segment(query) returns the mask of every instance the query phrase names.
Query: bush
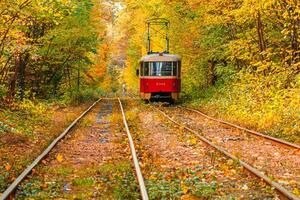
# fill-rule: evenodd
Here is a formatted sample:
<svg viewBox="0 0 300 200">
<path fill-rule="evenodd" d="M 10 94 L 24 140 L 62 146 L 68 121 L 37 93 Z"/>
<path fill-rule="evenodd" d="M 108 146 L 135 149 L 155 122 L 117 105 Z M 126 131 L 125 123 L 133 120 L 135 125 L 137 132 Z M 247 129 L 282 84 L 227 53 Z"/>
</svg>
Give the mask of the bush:
<svg viewBox="0 0 300 200">
<path fill-rule="evenodd" d="M 19 111 L 23 112 L 24 113 L 28 114 L 32 116 L 41 116 L 45 114 L 47 110 L 48 105 L 42 102 L 34 102 L 28 99 L 23 100 L 25 101 L 19 102 L 18 102 L 17 106 Z"/>
<path fill-rule="evenodd" d="M 234 123 L 238 123 L 251 129 L 257 130 L 273 136 L 278 137 L 293 142 L 300 142 L 300 137 L 299 133 L 300 129 L 299 116 L 299 110 L 300 98 L 298 97 L 300 89 L 298 85 L 289 88 L 279 87 L 274 84 L 269 85 L 264 82 L 265 78 L 255 77 L 248 74 L 241 74 L 241 78 L 231 84 L 217 85 L 199 93 L 198 97 L 192 101 L 193 106 L 200 107 L 207 113 Z M 269 79 L 274 77 L 268 76 Z M 277 80 L 277 76 L 273 79 Z M 271 83 L 276 82 L 272 80 Z"/>
<path fill-rule="evenodd" d="M 103 95 L 103 91 L 99 88 L 85 88 L 80 90 L 74 89 L 70 90 L 63 95 L 62 99 L 62 103 L 67 104 L 78 104 L 89 101 L 93 101 L 97 99 L 102 95 Z"/>
<path fill-rule="evenodd" d="M 7 90 L 5 86 L 4 85 L 0 85 L 0 100 L 4 98 L 6 96 Z"/>
</svg>

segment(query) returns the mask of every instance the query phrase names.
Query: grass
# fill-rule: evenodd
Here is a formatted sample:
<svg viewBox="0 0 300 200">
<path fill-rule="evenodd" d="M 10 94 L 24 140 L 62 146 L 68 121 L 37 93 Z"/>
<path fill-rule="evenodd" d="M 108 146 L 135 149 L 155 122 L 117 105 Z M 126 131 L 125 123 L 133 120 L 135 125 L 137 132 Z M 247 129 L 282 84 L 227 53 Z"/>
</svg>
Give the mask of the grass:
<svg viewBox="0 0 300 200">
<path fill-rule="evenodd" d="M 108 163 L 98 167 L 73 169 L 75 168 L 64 166 L 54 168 L 42 167 L 40 169 L 42 173 L 39 174 L 47 174 L 47 176 L 36 176 L 21 185 L 20 192 L 17 197 L 17 199 L 28 199 L 32 198 L 37 199 L 62 198 L 71 199 L 88 199 L 95 197 L 102 199 L 138 199 L 139 197 L 138 187 L 130 161 L 126 162 Z M 66 186 L 70 188 L 70 191 L 65 190 Z"/>
<path fill-rule="evenodd" d="M 93 178 L 92 177 L 89 177 L 85 178 L 77 178 L 72 181 L 72 183 L 74 186 L 83 187 L 89 187 L 94 185 L 94 183 L 95 183 Z"/>
<path fill-rule="evenodd" d="M 196 198 L 211 198 L 215 194 L 218 187 L 219 187 L 214 178 L 210 180 L 207 179 L 207 175 L 211 173 L 207 172 L 203 172 L 201 167 L 195 167 L 195 169 L 182 169 L 165 171 L 157 173 L 153 173 L 146 181 L 147 188 L 149 193 L 150 199 L 181 199 L 184 195 Z"/>
<path fill-rule="evenodd" d="M 74 172 L 74 168 L 70 167 L 62 166 L 61 167 L 51 168 L 47 168 L 43 171 L 56 175 L 66 176 Z"/>
</svg>

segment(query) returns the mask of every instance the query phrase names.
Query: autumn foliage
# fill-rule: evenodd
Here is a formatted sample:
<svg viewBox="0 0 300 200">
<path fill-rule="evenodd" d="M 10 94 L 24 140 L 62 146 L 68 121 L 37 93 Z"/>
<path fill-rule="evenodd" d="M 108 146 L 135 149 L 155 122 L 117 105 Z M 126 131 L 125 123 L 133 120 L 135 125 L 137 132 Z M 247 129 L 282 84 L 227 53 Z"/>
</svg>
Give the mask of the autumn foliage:
<svg viewBox="0 0 300 200">
<path fill-rule="evenodd" d="M 98 48 L 105 35 L 105 31 L 99 11 L 103 5 L 99 3 L 88 0 L 80 1 L 64 0 L 42 1 L 22 0 L 16 1 L 5 0 L 0 2 L 0 91 L 0 98 L 12 101 L 16 99 L 32 98 L 36 97 L 41 98 L 51 98 L 59 96 L 63 94 L 68 90 L 89 84 L 96 84 L 96 77 L 100 77 L 102 72 L 95 68 L 95 61 L 98 56 Z M 101 70 L 106 70 L 102 66 Z"/>
<path fill-rule="evenodd" d="M 133 77 L 139 58 L 146 53 L 146 30 L 145 21 L 152 18 L 161 17 L 169 19 L 171 23 L 170 35 L 171 41 L 171 52 L 183 56 L 183 98 L 190 100 L 196 105 L 200 105 L 207 112 L 261 130 L 267 130 L 273 134 L 281 137 L 283 133 L 286 138 L 293 140 L 300 129 L 299 119 L 300 93 L 300 50 L 299 46 L 300 40 L 300 15 L 299 2 L 294 0 L 218 0 L 214 1 L 200 0 L 154 0 L 146 1 L 124 0 L 126 7 L 123 12 L 124 17 L 119 23 L 125 25 L 128 36 L 127 69 Z M 158 44 L 155 48 L 159 51 L 160 41 L 153 41 Z"/>
<path fill-rule="evenodd" d="M 0 2 L 0 98 L 10 101 L 20 99 L 37 97 L 42 98 L 59 97 L 67 92 L 72 93 L 82 87 L 101 88 L 107 91 L 117 91 L 120 83 L 125 81 L 131 89 L 138 90 L 138 78 L 135 74 L 139 59 L 146 54 L 146 20 L 159 17 L 168 19 L 171 23 L 170 30 L 170 51 L 183 57 L 182 79 L 183 89 L 182 99 L 201 107 L 209 113 L 252 127 L 270 131 L 274 135 L 285 135 L 288 139 L 296 140 L 295 135 L 299 133 L 300 77 L 299 73 L 300 69 L 300 15 L 299 2 L 295 0 L 218 0 L 214 1 L 202 0 L 157 0 L 141 1 L 137 0 L 103 1 L 86 0 L 82 1 L 64 0 L 41 1 L 21 0 L 15 1 L 5 0 Z M 153 51 L 162 51 L 164 44 L 162 37 L 152 32 Z"/>
</svg>

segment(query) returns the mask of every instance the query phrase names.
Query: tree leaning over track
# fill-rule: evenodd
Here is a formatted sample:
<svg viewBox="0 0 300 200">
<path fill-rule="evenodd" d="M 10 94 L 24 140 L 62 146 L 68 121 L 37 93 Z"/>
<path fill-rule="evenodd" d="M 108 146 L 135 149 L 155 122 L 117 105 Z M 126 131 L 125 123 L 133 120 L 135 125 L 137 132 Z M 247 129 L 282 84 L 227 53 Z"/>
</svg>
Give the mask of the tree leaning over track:
<svg viewBox="0 0 300 200">
<path fill-rule="evenodd" d="M 25 97 L 47 97 L 60 95 L 67 89 L 76 88 L 82 82 L 87 82 L 89 78 L 95 82 L 94 75 L 90 75 L 88 72 L 93 65 L 93 61 L 96 56 L 99 43 L 104 31 L 101 26 L 100 18 L 100 14 L 97 10 L 101 5 L 95 1 L 89 0 L 78 1 L 72 0 L 53 0 L 49 1 L 21 0 L 14 1 L 8 0 L 0 1 L 0 98 L 6 98 L 10 100 L 17 98 L 23 99 Z"/>
</svg>

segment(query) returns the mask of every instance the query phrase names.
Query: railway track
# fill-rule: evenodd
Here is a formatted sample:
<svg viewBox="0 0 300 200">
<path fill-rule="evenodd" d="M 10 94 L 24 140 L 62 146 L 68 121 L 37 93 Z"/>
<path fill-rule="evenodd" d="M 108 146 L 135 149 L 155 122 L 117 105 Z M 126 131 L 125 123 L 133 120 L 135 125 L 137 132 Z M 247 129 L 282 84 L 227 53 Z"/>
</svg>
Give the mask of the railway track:
<svg viewBox="0 0 300 200">
<path fill-rule="evenodd" d="M 103 99 L 99 99 L 84 112 L 75 120 L 71 123 L 69 127 L 58 137 L 54 140 L 44 152 L 34 160 L 35 161 L 23 171 L 20 176 L 16 178 L 14 182 L 10 185 L 0 198 L 0 200 L 9 198 L 14 192 L 17 188 L 28 176 L 31 172 L 53 149 L 71 130 L 73 130 L 77 123 L 81 120 L 102 100 L 111 101 L 115 101 L 119 105 L 119 109 L 126 132 L 129 143 L 130 150 L 130 154 L 132 158 L 135 174 L 139 189 L 141 199 L 145 200 L 149 199 L 144 178 L 141 171 L 140 164 L 138 157 L 142 158 L 141 157 L 141 152 L 137 155 L 136 149 L 134 144 L 136 141 L 136 136 L 134 140 L 130 132 L 127 122 L 122 102 L 119 98 L 107 98 Z M 218 151 L 230 158 L 239 162 L 241 166 L 242 166 L 256 176 L 262 179 L 267 183 L 276 189 L 281 196 L 287 199 L 300 199 L 294 195 L 286 189 L 276 182 L 272 180 L 267 176 L 246 162 L 245 162 L 234 156 L 227 151 L 223 148 L 218 146 L 191 128 L 177 121 L 172 118 L 166 113 L 161 110 L 162 109 L 154 108 L 158 111 L 165 117 L 169 119 L 173 123 L 174 123 L 178 126 L 182 127 L 186 130 L 197 136 L 200 140 L 216 149 Z M 147 183 L 149 180 L 147 176 Z M 140 151 L 140 147 L 137 149 Z M 144 160 L 141 161 L 144 162 Z"/>
<path fill-rule="evenodd" d="M 141 164 L 149 193 L 151 197 L 170 199 L 190 198 L 195 199 L 200 198 L 217 198 L 222 196 L 223 198 L 262 199 L 275 199 L 279 195 L 270 186 L 259 178 L 255 177 L 242 167 L 235 162 L 204 143 L 192 134 L 188 133 L 184 134 L 182 129 L 172 125 L 156 111 L 151 108 L 149 104 L 145 105 L 133 100 L 127 100 L 125 106 L 128 113 L 128 121 L 131 129 L 134 130 L 134 139 L 138 149 Z M 162 183 L 162 185 L 153 187 L 153 181 Z M 164 183 L 168 183 L 168 192 L 164 191 Z M 190 184 L 194 184 L 187 190 L 185 184 Z M 156 191 L 158 186 L 162 191 Z M 182 188 L 177 191 L 177 187 Z M 204 189 L 203 186 L 209 190 Z M 167 197 L 162 195 L 168 195 Z"/>
<path fill-rule="evenodd" d="M 26 168 L 2 194 L 0 197 L 0 200 L 4 200 L 10 198 L 17 189 L 19 185 L 23 182 L 39 163 L 48 156 L 48 155 L 57 145 L 64 138 L 69 134 L 71 130 L 73 130 L 80 120 L 82 120 L 99 102 L 105 99 L 100 99 L 96 101 L 85 111 L 66 128 L 57 138 L 53 140 L 49 146 Z M 139 164 L 134 145 L 132 137 L 127 124 L 126 118 L 121 100 L 118 98 L 104 98 L 108 101 L 117 101 L 119 105 L 120 114 L 121 114 L 129 142 L 130 150 L 136 175 L 136 178 L 138 182 L 141 198 L 144 200 L 148 200 L 148 196 L 144 181 Z"/>
<path fill-rule="evenodd" d="M 130 132 L 126 119 L 126 118 L 122 104 L 120 99 L 118 97 L 119 104 L 121 109 L 123 120 L 128 137 L 131 151 L 132 156 L 136 173 L 140 188 L 141 195 L 143 200 L 147 200 L 149 199 L 148 196 L 144 181 L 144 179 L 140 168 L 139 163 L 135 149 L 133 139 Z"/>
<path fill-rule="evenodd" d="M 189 124 L 186 122 L 180 122 L 177 117 L 177 120 L 173 119 L 176 118 L 174 112 L 173 113 L 168 109 L 164 108 L 165 110 L 164 112 L 162 108 L 158 108 L 153 106 L 153 108 L 159 112 L 166 118 L 177 126 L 182 127 L 189 132 L 194 134 L 195 135 L 201 140 L 223 154 L 232 159 L 236 161 L 242 166 L 250 172 L 256 176 L 262 179 L 267 183 L 276 189 L 281 196 L 288 199 L 292 199 L 295 200 L 300 198 L 294 195 L 294 194 L 277 182 L 274 181 L 262 172 L 249 163 L 242 160 L 228 151 L 227 149 L 222 147 L 211 140 L 211 138 L 206 137 L 205 134 L 200 133 L 186 124 Z M 238 128 L 241 130 L 249 132 L 259 137 L 263 137 L 265 139 L 271 140 L 274 142 L 279 142 L 279 143 L 287 146 L 294 149 L 299 149 L 297 145 L 283 141 L 279 140 L 279 139 L 266 136 L 260 133 L 255 132 L 223 121 L 214 119 L 202 113 L 201 112 L 201 116 L 205 117 L 211 120 L 225 124 L 233 127 Z M 200 114 L 199 112 L 194 110 L 188 109 L 190 111 Z M 193 117 L 189 116 L 188 120 L 192 118 Z M 182 106 L 181 109 L 185 109 Z M 171 113 L 172 117 L 169 117 Z"/>
<path fill-rule="evenodd" d="M 234 128 L 241 130 L 253 135 L 267 139 L 287 146 L 290 147 L 300 150 L 300 145 L 299 145 L 282 140 L 274 137 L 269 136 L 259 132 L 248 129 L 232 123 L 219 119 L 214 118 L 209 116 L 198 110 L 193 109 L 181 106 L 179 106 L 179 107 L 188 111 L 190 111 L 198 114 L 210 120 L 217 122 L 221 124 L 227 125 Z"/>
</svg>

